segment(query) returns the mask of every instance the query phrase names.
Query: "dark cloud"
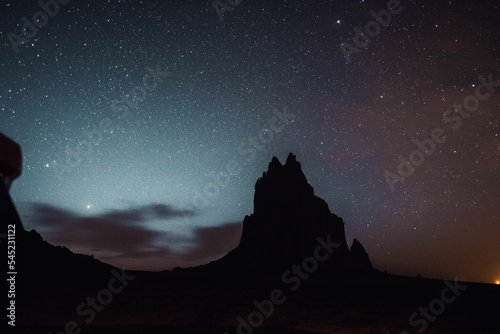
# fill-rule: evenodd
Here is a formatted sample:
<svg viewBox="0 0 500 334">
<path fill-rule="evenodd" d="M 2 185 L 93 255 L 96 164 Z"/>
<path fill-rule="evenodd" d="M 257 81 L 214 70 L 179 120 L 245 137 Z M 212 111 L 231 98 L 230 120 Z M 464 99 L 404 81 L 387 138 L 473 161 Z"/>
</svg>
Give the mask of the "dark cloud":
<svg viewBox="0 0 500 334">
<path fill-rule="evenodd" d="M 170 233 L 149 229 L 146 223 L 152 220 L 177 218 L 196 215 L 196 211 L 182 210 L 176 209 L 168 205 L 156 204 L 132 207 L 128 209 L 115 210 L 92 216 L 83 216 L 67 210 L 44 204 L 33 204 L 32 211 L 32 219 L 37 229 L 41 231 L 44 238 L 51 243 L 65 246 L 74 251 L 91 254 L 100 259 L 113 265 L 126 266 L 131 269 L 141 269 L 143 263 L 160 263 L 156 269 L 169 269 L 175 266 L 188 266 L 202 264 L 222 256 L 237 245 L 241 233 L 242 223 L 228 223 L 213 227 L 193 227 L 192 237 L 180 237 Z M 186 244 L 190 246 L 179 251 L 179 246 Z"/>
<path fill-rule="evenodd" d="M 216 258 L 237 246 L 241 235 L 243 224 L 240 222 L 235 222 L 231 223 L 227 223 L 221 226 L 197 228 L 194 232 L 194 237 L 195 245 L 182 255 L 182 258 L 189 260 L 212 260 Z"/>
</svg>

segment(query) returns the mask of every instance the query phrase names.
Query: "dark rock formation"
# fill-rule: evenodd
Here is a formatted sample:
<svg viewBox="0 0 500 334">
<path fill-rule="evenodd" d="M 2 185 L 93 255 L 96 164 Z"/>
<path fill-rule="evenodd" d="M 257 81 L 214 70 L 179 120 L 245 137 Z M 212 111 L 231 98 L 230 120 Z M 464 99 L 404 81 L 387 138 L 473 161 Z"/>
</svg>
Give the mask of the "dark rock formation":
<svg viewBox="0 0 500 334">
<path fill-rule="evenodd" d="M 1 133 L 0 134 L 0 179 L 5 185 L 8 190 L 13 180 L 20 176 L 22 172 L 22 154 L 21 147 L 15 142 Z"/>
<path fill-rule="evenodd" d="M 350 263 L 353 269 L 361 270 L 365 270 L 371 268 L 372 268 L 372 264 L 367 253 L 361 243 L 356 239 L 354 239 L 352 246 L 351 244 L 350 255 Z"/>
<path fill-rule="evenodd" d="M 243 230 L 239 246 L 216 264 L 244 270 L 266 270 L 272 268 L 278 269 L 294 263 L 299 263 L 305 258 L 312 255 L 313 251 L 318 244 L 318 237 L 340 245 L 328 261 L 328 267 L 332 270 L 364 269 L 369 270 L 372 266 L 367 254 L 361 244 L 355 239 L 350 253 L 347 245 L 343 220 L 329 210 L 327 203 L 322 199 L 314 195 L 314 190 L 307 180 L 295 155 L 290 153 L 284 165 L 274 156 L 268 166 L 268 170 L 257 181 L 255 185 L 254 204 L 254 213 L 245 217 L 243 223 Z"/>
</svg>

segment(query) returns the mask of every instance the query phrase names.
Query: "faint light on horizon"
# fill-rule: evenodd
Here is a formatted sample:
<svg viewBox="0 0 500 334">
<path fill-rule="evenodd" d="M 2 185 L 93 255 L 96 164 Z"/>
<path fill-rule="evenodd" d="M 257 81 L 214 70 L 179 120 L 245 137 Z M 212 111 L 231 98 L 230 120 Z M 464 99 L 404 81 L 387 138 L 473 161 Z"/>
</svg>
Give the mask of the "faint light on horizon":
<svg viewBox="0 0 500 334">
<path fill-rule="evenodd" d="M 500 285 L 500 280 L 496 280 L 495 283 L 495 284 Z"/>
</svg>

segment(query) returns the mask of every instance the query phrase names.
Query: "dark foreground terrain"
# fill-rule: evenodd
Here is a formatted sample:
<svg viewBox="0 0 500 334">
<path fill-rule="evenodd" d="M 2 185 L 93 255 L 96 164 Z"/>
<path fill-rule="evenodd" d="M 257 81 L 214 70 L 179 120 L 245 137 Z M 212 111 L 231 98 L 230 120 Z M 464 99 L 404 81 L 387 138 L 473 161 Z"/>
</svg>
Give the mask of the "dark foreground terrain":
<svg viewBox="0 0 500 334">
<path fill-rule="evenodd" d="M 444 281 L 399 277 L 383 274 L 373 278 L 368 282 L 363 279 L 335 278 L 326 279 L 314 277 L 315 272 L 294 291 L 279 279 L 259 276 L 235 277 L 198 276 L 192 273 L 148 273 L 134 272 L 128 273 L 129 277 L 135 276 L 120 293 L 114 294 L 110 303 L 104 306 L 96 299 L 99 312 L 92 312 L 86 303 L 87 297 L 106 296 L 101 291 L 106 288 L 113 275 L 92 281 L 82 281 L 73 286 L 53 287 L 45 291 L 36 291 L 20 298 L 18 308 L 18 331 L 24 333 L 80 333 L 119 333 L 323 333 L 399 333 L 403 330 L 412 333 L 451 333 L 500 333 L 500 286 L 481 284 L 457 283 L 461 290 L 454 298 L 451 291 L 444 294 L 446 298 L 455 300 L 448 303 L 435 301 L 442 300 L 443 290 L 448 287 Z M 283 292 L 280 305 L 274 304 L 270 307 L 270 295 L 277 288 Z M 238 317 L 260 326 L 241 326 Z M 425 315 L 420 314 L 421 308 L 429 309 Z M 260 311 L 254 303 L 265 305 Z M 87 306 L 77 309 L 82 302 Z M 408 320 L 416 311 L 413 320 Z"/>
</svg>

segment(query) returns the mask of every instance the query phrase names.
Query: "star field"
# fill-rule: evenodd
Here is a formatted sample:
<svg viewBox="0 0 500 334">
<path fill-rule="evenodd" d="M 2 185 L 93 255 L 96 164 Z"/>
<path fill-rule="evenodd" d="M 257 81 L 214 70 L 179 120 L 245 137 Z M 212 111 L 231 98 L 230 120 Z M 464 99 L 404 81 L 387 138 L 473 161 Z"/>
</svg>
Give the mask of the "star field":
<svg viewBox="0 0 500 334">
<path fill-rule="evenodd" d="M 400 1 L 400 9 L 365 48 L 356 46 L 356 27 L 365 32 L 365 25 L 375 19 L 369 12 L 389 9 L 387 2 L 366 0 L 353 2 L 243 1 L 220 18 L 211 1 L 119 1 L 88 3 L 73 1 L 58 5 L 58 10 L 25 44 L 13 44 L 11 33 L 22 37 L 23 17 L 32 22 L 33 15 L 42 8 L 34 0 L 1 4 L 0 50 L 0 131 L 18 142 L 24 150 L 24 172 L 10 190 L 27 229 L 37 229 L 46 240 L 86 253 L 116 265 L 150 271 L 203 263 L 227 252 L 238 243 L 240 221 L 252 211 L 253 185 L 274 155 L 283 161 L 289 152 L 295 153 L 315 193 L 326 200 L 331 210 L 345 220 L 347 240 L 358 239 L 364 244 L 376 268 L 399 274 L 489 282 L 500 280 L 500 191 L 500 86 L 485 87 L 479 77 L 500 81 L 499 4 L 489 0 L 432 2 Z M 403 182 L 394 183 L 394 192 L 383 174 L 388 171 L 398 176 L 399 155 L 408 160 L 418 141 L 429 139 L 437 127 L 447 136 Z M 114 242 L 88 245 L 68 232 L 74 228 L 84 235 L 90 219 L 104 222 L 102 231 Z M 491 95 L 464 118 L 455 110 L 469 96 L 473 96 L 479 85 Z M 214 176 L 231 168 L 234 172 L 212 197 L 206 195 L 207 184 L 216 182 Z M 341 42 L 358 48 L 347 61 Z M 120 236 L 135 248 L 133 254 L 120 244 Z M 206 240 L 222 240 L 225 246 L 217 248 Z M 88 229 L 89 235 L 99 235 L 99 230 Z M 208 199 L 202 206 L 199 192 Z M 142 232 L 131 233 L 130 225 Z"/>
</svg>

